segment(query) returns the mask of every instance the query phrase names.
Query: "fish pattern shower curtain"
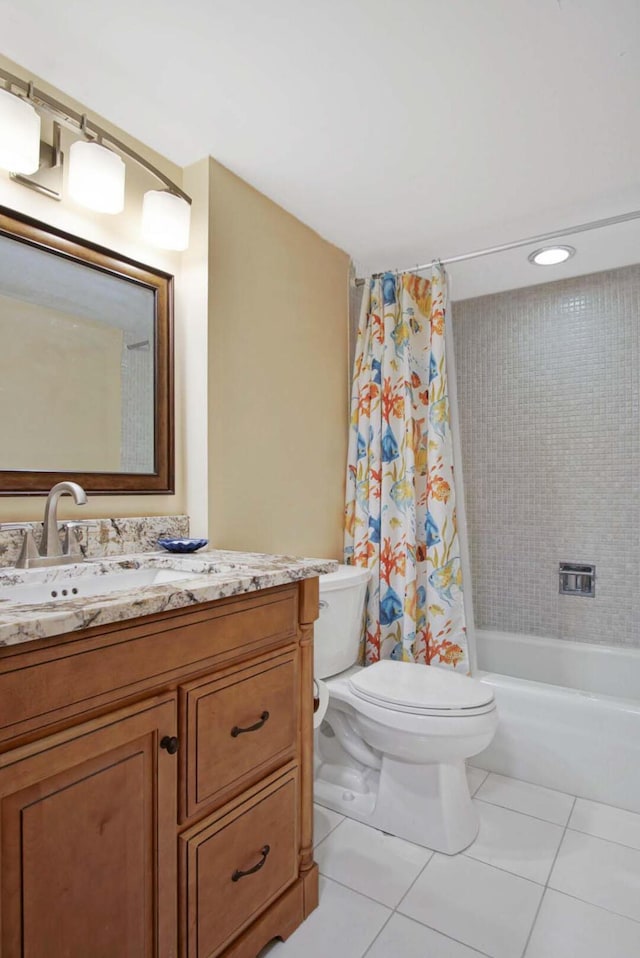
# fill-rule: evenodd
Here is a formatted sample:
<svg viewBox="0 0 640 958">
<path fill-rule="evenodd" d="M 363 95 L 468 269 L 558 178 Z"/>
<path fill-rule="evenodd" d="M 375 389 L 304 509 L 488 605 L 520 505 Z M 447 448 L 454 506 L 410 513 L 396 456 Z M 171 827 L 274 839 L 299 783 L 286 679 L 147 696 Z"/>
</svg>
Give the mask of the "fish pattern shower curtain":
<svg viewBox="0 0 640 958">
<path fill-rule="evenodd" d="M 444 338 L 447 287 L 445 271 L 435 265 L 430 278 L 388 273 L 371 280 L 364 293 L 358 333 L 352 391 L 345 522 L 345 562 L 372 569 L 366 613 L 363 659 L 367 665 L 383 657 L 453 668 L 466 674 L 469 668 L 463 600 L 460 549 L 457 529 Z"/>
</svg>

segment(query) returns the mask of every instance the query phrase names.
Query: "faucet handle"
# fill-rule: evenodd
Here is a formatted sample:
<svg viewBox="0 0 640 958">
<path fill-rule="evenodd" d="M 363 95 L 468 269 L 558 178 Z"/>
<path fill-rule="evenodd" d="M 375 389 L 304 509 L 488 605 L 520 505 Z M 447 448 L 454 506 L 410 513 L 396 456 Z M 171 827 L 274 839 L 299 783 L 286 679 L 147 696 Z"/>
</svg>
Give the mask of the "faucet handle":
<svg viewBox="0 0 640 958">
<path fill-rule="evenodd" d="M 34 527 L 34 523 L 30 522 L 10 522 L 0 524 L 0 531 L 24 530 L 24 534 L 20 553 L 16 562 L 16 568 L 29 568 L 32 560 L 39 557 L 39 553 L 33 537 Z"/>
<path fill-rule="evenodd" d="M 63 555 L 75 555 L 82 556 L 80 545 L 74 531 L 80 528 L 94 528 L 98 526 L 98 522 L 91 520 L 71 520 L 64 523 L 65 535 L 63 545 Z"/>
</svg>

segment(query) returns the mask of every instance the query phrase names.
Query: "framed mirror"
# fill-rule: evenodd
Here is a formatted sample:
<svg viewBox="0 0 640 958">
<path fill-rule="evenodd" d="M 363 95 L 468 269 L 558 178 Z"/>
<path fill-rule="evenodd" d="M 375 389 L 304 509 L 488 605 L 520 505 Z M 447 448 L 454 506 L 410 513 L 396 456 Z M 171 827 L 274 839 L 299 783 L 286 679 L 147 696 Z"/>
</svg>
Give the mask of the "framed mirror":
<svg viewBox="0 0 640 958">
<path fill-rule="evenodd" d="M 174 492 L 173 368 L 173 277 L 31 219 L 0 206 L 0 495 L 46 494 L 54 483 L 71 477 L 93 494 L 164 494 Z"/>
</svg>

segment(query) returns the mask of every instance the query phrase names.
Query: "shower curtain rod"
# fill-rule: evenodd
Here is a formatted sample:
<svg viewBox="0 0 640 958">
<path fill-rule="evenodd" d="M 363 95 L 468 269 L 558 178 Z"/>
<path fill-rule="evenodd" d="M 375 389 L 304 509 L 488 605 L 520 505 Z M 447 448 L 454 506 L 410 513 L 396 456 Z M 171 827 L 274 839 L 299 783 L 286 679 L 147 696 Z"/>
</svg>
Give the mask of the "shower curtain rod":
<svg viewBox="0 0 640 958">
<path fill-rule="evenodd" d="M 545 242 L 575 234 L 634 220 L 640 218 L 640 210 L 636 210 L 627 213 L 592 221 L 575 226 L 542 234 L 511 242 L 470 252 L 420 265 L 400 270 L 392 270 L 396 275 L 413 273 L 417 273 L 432 267 L 433 263 L 444 265 L 460 262 L 522 247 Z M 358 278 L 354 281 L 356 286 L 362 286 L 367 282 L 367 278 Z M 382 273 L 375 273 L 368 278 L 378 278 Z"/>
</svg>

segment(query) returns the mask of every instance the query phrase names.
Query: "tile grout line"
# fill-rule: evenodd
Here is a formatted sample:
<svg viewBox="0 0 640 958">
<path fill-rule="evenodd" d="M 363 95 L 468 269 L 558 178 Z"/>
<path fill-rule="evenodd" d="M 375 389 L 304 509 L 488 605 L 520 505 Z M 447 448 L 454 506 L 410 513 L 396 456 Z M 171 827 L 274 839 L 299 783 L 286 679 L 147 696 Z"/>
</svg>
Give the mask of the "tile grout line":
<svg viewBox="0 0 640 958">
<path fill-rule="evenodd" d="M 365 958 L 370 953 L 371 949 L 395 914 L 396 914 L 395 910 L 392 910 L 378 932 L 362 954 L 361 954 L 360 958 Z"/>
<path fill-rule="evenodd" d="M 574 797 L 570 812 L 555 854 L 544 885 L 541 897 L 522 952 L 521 958 L 525 958 L 526 952 L 529 946 L 530 941 L 537 923 L 538 919 L 549 885 L 549 881 L 554 868 L 567 831 L 569 822 L 577 801 L 577 797 Z"/>
<path fill-rule="evenodd" d="M 477 785 L 472 792 L 469 788 L 471 798 L 474 798 L 477 793 L 480 789 L 484 785 L 488 778 L 491 773 L 487 772 L 485 776 L 481 782 Z M 467 769 L 471 766 L 466 766 Z M 468 774 L 467 776 L 467 783 L 468 781 Z M 483 769 L 479 771 L 484 771 Z"/>
<path fill-rule="evenodd" d="M 546 819 L 528 812 L 524 812 L 518 809 L 479 797 L 476 792 L 472 797 L 473 801 L 477 801 L 483 804 L 495 807 L 534 819 L 534 820 L 542 822 L 562 828 L 568 827 L 569 818 L 567 818 L 567 823 L 563 824 L 563 823 Z M 569 816 L 570 818 L 571 813 L 570 811 Z"/>
<path fill-rule="evenodd" d="M 617 846 L 639 852 L 640 854 L 640 847 L 627 844 L 621 841 L 610 838 L 606 838 L 601 835 L 596 835 L 592 832 L 587 831 L 567 825 L 567 830 L 572 832 L 590 837 L 602 841 L 608 842 Z"/>
<path fill-rule="evenodd" d="M 587 906 L 615 917 L 621 918 L 634 923 L 640 925 L 640 919 L 634 918 L 621 912 L 617 912 L 603 906 L 579 897 L 571 893 L 554 887 L 549 885 L 544 889 L 552 891 L 561 896 L 563 896 Z"/>
<path fill-rule="evenodd" d="M 345 816 L 342 816 L 341 821 L 334 825 L 323 837 L 323 838 L 316 842 L 314 840 L 313 848 L 314 854 L 315 856 L 315 849 L 321 845 L 345 820 Z M 325 806 L 320 806 L 318 807 L 322 808 Z M 327 809 L 331 811 L 333 810 Z"/>
<path fill-rule="evenodd" d="M 382 907 L 393 912 L 394 910 L 391 905 L 386 905 L 378 899 L 373 898 L 372 896 L 357 889 L 343 882 L 321 872 L 320 871 L 320 876 L 325 880 L 333 883 L 351 892 L 364 898 L 380 907 Z"/>
<path fill-rule="evenodd" d="M 467 848 L 461 852 L 457 853 L 454 857 L 463 856 L 465 859 L 476 862 L 498 871 L 534 885 L 539 888 L 545 888 L 546 884 L 524 875 L 518 872 L 512 871 L 493 862 L 489 862 L 483 859 L 478 858 L 468 853 Z M 562 843 L 562 836 L 559 842 Z"/>
<path fill-rule="evenodd" d="M 455 938 L 445 932 L 414 917 L 398 911 L 393 913 L 404 918 L 432 931 L 438 935 L 461 946 L 470 951 L 485 958 L 494 958 L 496 957 L 460 939 Z"/>
<path fill-rule="evenodd" d="M 393 907 L 389 916 L 361 957 L 364 958 L 370 950 L 386 926 L 396 913 L 398 907 L 426 869 L 435 856 L 436 853 L 431 849 L 431 854 L 429 858 L 401 897 L 399 902 Z"/>
<path fill-rule="evenodd" d="M 499 778 L 531 786 L 535 788 L 561 795 L 575 800 L 582 798 L 582 800 L 590 801 L 589 799 L 585 799 L 581 796 L 577 796 L 560 789 L 545 785 L 526 779 L 517 778 L 511 775 L 506 775 L 500 772 L 489 771 L 486 776 L 495 776 Z M 619 806 L 610 805 L 609 807 L 618 808 Z M 477 766 L 467 766 L 474 768 L 478 769 Z M 479 769 L 481 771 L 487 771 L 484 769 Z M 599 803 L 603 805 L 608 803 Z"/>
</svg>

